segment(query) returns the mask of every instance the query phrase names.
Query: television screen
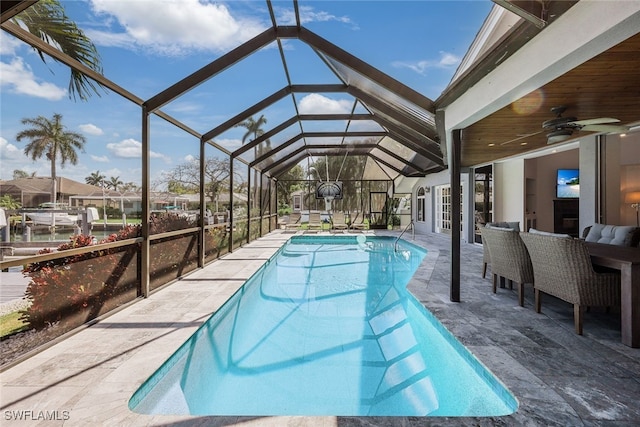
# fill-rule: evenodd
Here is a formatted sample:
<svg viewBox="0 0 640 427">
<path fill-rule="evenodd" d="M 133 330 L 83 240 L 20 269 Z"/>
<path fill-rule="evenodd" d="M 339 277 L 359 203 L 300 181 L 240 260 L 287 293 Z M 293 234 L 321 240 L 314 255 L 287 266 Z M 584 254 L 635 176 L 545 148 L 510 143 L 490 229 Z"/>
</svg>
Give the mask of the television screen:
<svg viewBox="0 0 640 427">
<path fill-rule="evenodd" d="M 315 199 L 323 199 L 326 197 L 332 197 L 337 200 L 338 199 L 342 199 L 342 189 L 343 183 L 340 181 L 327 181 L 323 182 L 318 182 L 316 186 L 316 192 Z"/>
<path fill-rule="evenodd" d="M 580 185 L 579 184 L 579 169 L 558 169 L 557 174 L 557 188 L 556 197 L 560 199 L 561 198 L 578 198 L 579 196 Z"/>
</svg>

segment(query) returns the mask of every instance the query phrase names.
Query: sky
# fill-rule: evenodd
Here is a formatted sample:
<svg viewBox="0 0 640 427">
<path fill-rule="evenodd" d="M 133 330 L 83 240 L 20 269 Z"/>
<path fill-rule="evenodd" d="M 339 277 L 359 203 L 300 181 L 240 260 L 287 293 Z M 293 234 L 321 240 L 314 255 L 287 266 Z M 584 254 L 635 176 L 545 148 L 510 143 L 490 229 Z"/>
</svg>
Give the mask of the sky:
<svg viewBox="0 0 640 427">
<path fill-rule="evenodd" d="M 147 100 L 271 26 L 271 21 L 265 1 L 153 0 L 62 0 L 66 13 L 89 36 L 100 52 L 104 76 L 139 97 Z M 45 158 L 34 161 L 24 155 L 25 139 L 17 142 L 16 135 L 25 128 L 21 119 L 61 114 L 66 130 L 83 134 L 87 142 L 77 165 L 57 166 L 57 175 L 83 182 L 93 171 L 139 185 L 141 181 L 141 108 L 115 93 L 102 91 L 85 102 L 69 99 L 69 69 L 48 58 L 44 64 L 32 48 L 3 31 L 0 35 L 0 180 L 11 180 L 15 169 L 39 176 L 50 176 L 50 162 Z M 298 3 L 303 26 L 325 39 L 433 100 L 444 90 L 492 7 L 491 0 L 455 1 L 416 0 L 412 1 L 302 1 Z M 277 46 L 273 43 L 162 107 L 163 111 L 203 134 L 285 86 L 286 80 Z M 169 171 L 194 159 L 199 153 L 198 139 L 154 116 L 151 120 L 151 180 L 157 183 Z M 292 83 L 338 83 L 337 79 L 310 48 L 298 40 L 284 40 L 283 46 Z M 301 111 L 349 112 L 353 102 L 347 94 L 306 93 L 295 95 Z M 261 112 L 267 117 L 266 131 L 294 115 L 293 102 L 282 101 Z M 272 1 L 278 25 L 295 24 L 292 0 Z M 236 128 L 216 137 L 215 141 L 227 149 L 234 150 L 241 146 L 244 129 Z M 207 149 L 206 156 L 220 156 L 220 151 Z"/>
</svg>

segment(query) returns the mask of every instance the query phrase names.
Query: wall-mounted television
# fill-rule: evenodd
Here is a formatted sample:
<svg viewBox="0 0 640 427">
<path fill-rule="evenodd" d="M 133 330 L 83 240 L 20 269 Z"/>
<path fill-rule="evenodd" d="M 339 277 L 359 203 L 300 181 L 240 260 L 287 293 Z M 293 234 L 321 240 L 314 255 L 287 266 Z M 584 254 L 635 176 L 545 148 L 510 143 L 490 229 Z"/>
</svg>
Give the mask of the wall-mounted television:
<svg viewBox="0 0 640 427">
<path fill-rule="evenodd" d="M 579 198 L 580 187 L 579 182 L 579 169 L 557 169 L 556 190 L 556 198 L 561 199 L 570 198 Z"/>
</svg>

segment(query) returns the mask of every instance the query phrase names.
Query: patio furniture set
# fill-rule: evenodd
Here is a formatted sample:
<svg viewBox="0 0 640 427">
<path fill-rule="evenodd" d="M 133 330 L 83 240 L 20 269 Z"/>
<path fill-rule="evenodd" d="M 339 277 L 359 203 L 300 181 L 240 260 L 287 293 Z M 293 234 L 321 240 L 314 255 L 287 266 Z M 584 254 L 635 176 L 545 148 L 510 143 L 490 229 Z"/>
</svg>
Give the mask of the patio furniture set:
<svg viewBox="0 0 640 427">
<path fill-rule="evenodd" d="M 574 326 L 577 334 L 582 335 L 583 330 L 584 312 L 593 306 L 620 307 L 622 342 L 631 347 L 640 347 L 640 227 L 596 224 L 586 229 L 582 238 L 574 238 L 568 235 L 550 233 L 531 229 L 527 232 L 520 232 L 518 223 L 491 223 L 481 229 L 484 253 L 483 262 L 483 279 L 486 274 L 487 264 L 491 265 L 493 280 L 493 293 L 497 292 L 497 284 L 499 279 L 503 288 L 507 280 L 511 289 L 514 281 L 518 287 L 518 301 L 520 306 L 524 306 L 524 284 L 531 283 L 534 289 L 534 305 L 537 313 L 541 313 L 541 294 L 550 295 L 572 304 L 574 308 Z"/>
</svg>

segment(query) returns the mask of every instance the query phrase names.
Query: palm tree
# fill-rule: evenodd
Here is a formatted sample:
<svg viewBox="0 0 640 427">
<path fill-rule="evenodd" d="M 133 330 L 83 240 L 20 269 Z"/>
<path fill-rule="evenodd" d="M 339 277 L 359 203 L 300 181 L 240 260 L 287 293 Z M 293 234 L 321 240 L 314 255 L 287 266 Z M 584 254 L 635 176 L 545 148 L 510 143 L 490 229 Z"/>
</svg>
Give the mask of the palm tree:
<svg viewBox="0 0 640 427">
<path fill-rule="evenodd" d="M 85 182 L 88 184 L 96 186 L 103 187 L 105 182 L 106 176 L 100 173 L 99 169 L 98 171 L 94 172 L 93 172 L 88 176 L 85 178 Z"/>
<path fill-rule="evenodd" d="M 92 42 L 77 25 L 66 16 L 63 5 L 57 0 L 41 0 L 12 18 L 12 22 L 25 28 L 30 32 L 49 44 L 56 47 L 71 58 L 78 61 L 89 68 L 101 74 L 102 70 L 101 60 L 98 51 Z M 71 75 L 69 85 L 69 97 L 75 100 L 77 95 L 82 101 L 88 99 L 93 93 L 100 95 L 97 89 L 101 85 L 75 69 L 71 69 Z M 38 51 L 40 58 L 46 62 L 43 52 Z"/>
<path fill-rule="evenodd" d="M 243 136 L 242 141 L 243 146 L 245 142 L 249 137 L 253 136 L 252 141 L 264 134 L 264 130 L 262 126 L 267 123 L 267 119 L 262 114 L 257 121 L 252 117 L 251 117 L 244 121 L 237 124 L 236 127 L 243 127 L 247 130 Z M 255 189 L 253 200 L 253 206 L 256 206 L 257 201 L 258 185 L 257 181 L 258 177 L 258 173 L 256 169 L 254 172 L 254 180 L 253 185 Z M 254 159 L 261 155 L 261 152 L 257 151 L 255 146 L 254 148 Z"/>
<path fill-rule="evenodd" d="M 139 190 L 139 186 L 136 183 L 132 182 L 127 182 L 122 185 L 120 189 L 122 193 L 132 192 L 136 192 Z"/>
<path fill-rule="evenodd" d="M 44 155 L 51 163 L 52 192 L 51 201 L 56 202 L 56 164 L 59 159 L 63 168 L 67 161 L 73 165 L 77 164 L 78 158 L 76 150 L 80 150 L 84 151 L 84 147 L 86 140 L 82 134 L 66 131 L 65 127 L 62 123 L 62 115 L 55 113 L 51 121 L 41 115 L 35 118 L 25 118 L 20 121 L 24 125 L 29 125 L 33 126 L 22 131 L 17 134 L 16 139 L 19 141 L 25 138 L 32 140 L 25 146 L 24 154 L 35 161 Z"/>
<path fill-rule="evenodd" d="M 106 186 L 109 188 L 113 188 L 112 189 L 117 192 L 119 187 L 123 185 L 125 183 L 119 179 L 119 175 L 118 177 L 113 177 L 113 176 L 106 182 Z"/>
<path fill-rule="evenodd" d="M 267 121 L 263 114 L 257 121 L 252 117 L 236 125 L 236 127 L 243 127 L 247 129 L 246 133 L 243 136 L 242 141 L 243 145 L 249 137 L 253 135 L 253 141 L 265 133 L 261 126 L 267 123 Z"/>
<path fill-rule="evenodd" d="M 15 169 L 13 172 L 13 180 L 18 179 L 25 178 L 34 177 L 36 176 L 36 172 L 29 173 L 23 170 Z"/>
<path fill-rule="evenodd" d="M 7 209 L 18 209 L 21 207 L 21 203 L 17 200 L 13 199 L 12 195 L 6 194 L 1 197 L 0 198 L 0 207 Z"/>
</svg>

